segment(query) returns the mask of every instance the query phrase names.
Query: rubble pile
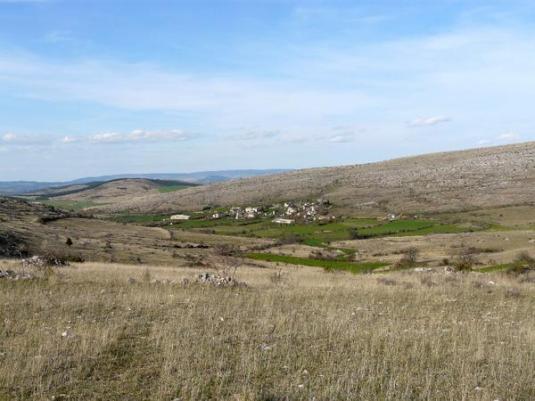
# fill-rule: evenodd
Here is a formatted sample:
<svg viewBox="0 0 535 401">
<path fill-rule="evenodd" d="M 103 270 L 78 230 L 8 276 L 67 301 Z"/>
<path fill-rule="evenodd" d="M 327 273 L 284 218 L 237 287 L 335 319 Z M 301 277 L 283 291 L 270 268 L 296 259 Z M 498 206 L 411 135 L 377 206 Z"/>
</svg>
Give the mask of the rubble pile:
<svg viewBox="0 0 535 401">
<path fill-rule="evenodd" d="M 32 277 L 34 276 L 29 273 L 25 272 L 16 272 L 12 270 L 0 270 L 0 279 L 19 280 L 26 280 L 34 278 Z"/>
<path fill-rule="evenodd" d="M 201 274 L 196 278 L 198 283 L 211 285 L 215 287 L 243 287 L 247 284 L 238 281 L 234 278 L 230 276 L 226 275 L 214 274 L 206 272 Z"/>
<path fill-rule="evenodd" d="M 68 262 L 60 258 L 53 256 L 32 256 L 32 257 L 24 259 L 21 262 L 23 268 L 38 268 L 55 267 L 59 267 L 68 266 Z"/>
</svg>

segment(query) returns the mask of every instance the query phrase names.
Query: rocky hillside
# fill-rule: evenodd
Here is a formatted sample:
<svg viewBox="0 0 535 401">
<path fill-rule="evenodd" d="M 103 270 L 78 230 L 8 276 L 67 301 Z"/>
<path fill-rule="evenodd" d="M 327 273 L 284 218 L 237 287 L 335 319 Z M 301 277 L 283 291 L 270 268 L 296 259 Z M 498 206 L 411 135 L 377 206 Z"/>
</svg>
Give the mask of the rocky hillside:
<svg viewBox="0 0 535 401">
<path fill-rule="evenodd" d="M 472 207 L 498 206 L 533 202 L 535 194 L 535 142 L 521 144 L 424 155 L 397 159 L 376 163 L 338 167 L 299 170 L 282 174 L 247 179 L 187 189 L 173 193 L 157 194 L 126 200 L 101 209 L 107 212 L 127 212 L 140 213 L 171 212 L 182 210 L 196 210 L 208 205 L 218 205 L 225 206 L 270 203 L 287 200 L 296 200 L 323 197 L 331 201 L 341 210 L 348 213 L 381 213 L 385 211 L 407 212 L 460 210 Z"/>
<path fill-rule="evenodd" d="M 77 184 L 59 187 L 54 187 L 45 189 L 24 195 L 27 198 L 37 200 L 67 201 L 84 202 L 88 204 L 110 204 L 115 202 L 126 201 L 136 197 L 140 197 L 152 194 L 158 194 L 164 192 L 169 192 L 198 185 L 180 181 L 131 178 L 126 179 L 117 179 L 104 182 L 94 182 L 83 184 Z"/>
<path fill-rule="evenodd" d="M 41 204 L 28 202 L 20 199 L 0 197 L 0 257 L 24 257 L 34 255 L 51 255 L 69 260 L 101 261 L 126 263 L 179 264 L 184 262 L 176 252 L 175 246 L 177 242 L 171 240 L 170 233 L 163 229 L 120 224 L 84 217 Z"/>
</svg>

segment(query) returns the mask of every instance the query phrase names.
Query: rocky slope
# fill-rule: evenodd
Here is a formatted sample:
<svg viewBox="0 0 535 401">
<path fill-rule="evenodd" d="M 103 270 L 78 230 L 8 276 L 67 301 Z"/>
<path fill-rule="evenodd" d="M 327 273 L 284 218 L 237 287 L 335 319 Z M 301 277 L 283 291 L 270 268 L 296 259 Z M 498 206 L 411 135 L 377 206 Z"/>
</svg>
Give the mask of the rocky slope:
<svg viewBox="0 0 535 401">
<path fill-rule="evenodd" d="M 381 213 L 385 211 L 407 212 L 459 210 L 475 207 L 481 207 L 528 203 L 535 199 L 535 142 L 521 144 L 424 155 L 397 159 L 376 163 L 338 167 L 299 170 L 282 174 L 253 178 L 187 189 L 169 194 L 156 194 L 116 203 L 112 206 L 101 208 L 107 212 L 127 212 L 140 213 L 171 212 L 182 210 L 196 210 L 208 205 L 218 205 L 225 206 L 254 204 L 325 197 L 346 213 Z"/>
</svg>

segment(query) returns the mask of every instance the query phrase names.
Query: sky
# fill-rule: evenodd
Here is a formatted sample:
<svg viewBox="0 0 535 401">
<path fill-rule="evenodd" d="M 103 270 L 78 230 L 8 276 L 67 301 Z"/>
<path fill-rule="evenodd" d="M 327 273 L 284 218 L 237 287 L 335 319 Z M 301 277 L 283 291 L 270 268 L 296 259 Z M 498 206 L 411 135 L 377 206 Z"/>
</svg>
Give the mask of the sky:
<svg viewBox="0 0 535 401">
<path fill-rule="evenodd" d="M 165 173 L 228 169 L 301 168 L 363 163 L 409 155 L 535 140 L 535 1 L 464 0 L 258 1 L 68 0 L 0 0 L 0 180 L 30 180 L 53 181 L 108 174 L 137 173 Z"/>
</svg>

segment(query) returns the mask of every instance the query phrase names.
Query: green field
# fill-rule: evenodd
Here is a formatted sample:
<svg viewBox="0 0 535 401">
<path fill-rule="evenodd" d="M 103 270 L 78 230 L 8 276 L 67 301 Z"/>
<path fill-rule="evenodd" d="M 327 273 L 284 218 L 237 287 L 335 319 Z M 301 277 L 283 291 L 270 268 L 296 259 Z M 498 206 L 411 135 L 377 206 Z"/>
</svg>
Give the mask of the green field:
<svg viewBox="0 0 535 401">
<path fill-rule="evenodd" d="M 372 227 L 357 230 L 357 235 L 358 235 L 364 238 L 381 236 L 396 235 L 400 236 L 407 235 L 421 235 L 445 233 L 456 233 L 465 232 L 471 230 L 463 226 L 452 224 L 443 224 L 428 220 L 398 220 Z"/>
<path fill-rule="evenodd" d="M 506 272 L 514 267 L 513 263 L 506 263 L 504 264 L 499 264 L 488 266 L 475 270 L 475 271 L 483 273 L 505 272 Z"/>
<path fill-rule="evenodd" d="M 473 230 L 475 228 L 453 224 L 443 224 L 439 222 L 428 220 L 401 220 L 390 222 L 369 218 L 348 218 L 343 220 L 327 223 L 321 223 L 315 222 L 285 226 L 272 223 L 270 219 L 241 220 L 237 221 L 232 219 L 210 220 L 192 220 L 175 224 L 175 228 L 190 230 L 209 231 L 217 234 L 279 239 L 293 239 L 297 242 L 301 242 L 313 246 L 325 245 L 331 242 L 337 241 L 388 236 L 422 235 L 440 233 L 457 233 Z"/>
<path fill-rule="evenodd" d="M 158 191 L 161 193 L 165 193 L 172 192 L 183 189 L 191 187 L 193 185 L 176 184 L 178 185 L 168 185 L 158 188 Z"/>
<path fill-rule="evenodd" d="M 317 267 L 321 267 L 327 270 L 342 270 L 354 273 L 367 273 L 379 268 L 387 266 L 387 264 L 382 262 L 365 262 L 361 263 L 336 260 L 329 260 L 305 258 L 267 253 L 248 253 L 247 257 L 255 260 L 284 263 L 288 264 L 310 266 Z"/>
<path fill-rule="evenodd" d="M 112 218 L 113 221 L 121 223 L 128 223 L 144 225 L 149 225 L 162 222 L 162 221 L 170 216 L 166 215 L 162 215 L 132 214 L 120 214 L 122 215 L 117 215 Z"/>
<path fill-rule="evenodd" d="M 398 236 L 423 235 L 445 233 L 458 233 L 479 230 L 483 228 L 474 225 L 446 224 L 433 220 L 408 219 L 404 220 L 386 221 L 373 218 L 349 218 L 341 219 L 331 222 L 313 222 L 288 225 L 280 225 L 271 222 L 271 218 L 261 218 L 246 220 L 236 220 L 232 218 L 226 218 L 214 220 L 206 219 L 204 214 L 194 214 L 190 220 L 173 222 L 172 229 L 179 229 L 223 235 L 274 239 L 291 242 L 298 242 L 313 246 L 327 246 L 331 242 L 355 239 L 361 239 L 388 236 Z M 112 219 L 119 222 L 149 225 L 162 223 L 170 215 L 143 215 L 125 214 L 116 216 Z"/>
</svg>

